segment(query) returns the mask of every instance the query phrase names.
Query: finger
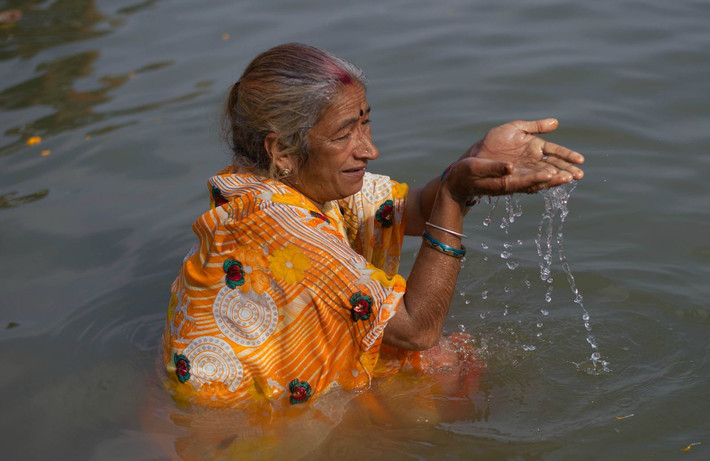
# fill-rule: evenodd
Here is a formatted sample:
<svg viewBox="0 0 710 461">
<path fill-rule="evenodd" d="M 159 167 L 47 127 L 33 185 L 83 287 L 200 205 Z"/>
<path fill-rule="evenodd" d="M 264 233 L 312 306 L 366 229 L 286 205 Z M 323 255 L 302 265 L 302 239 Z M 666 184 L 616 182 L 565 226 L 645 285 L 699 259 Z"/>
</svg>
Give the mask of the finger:
<svg viewBox="0 0 710 461">
<path fill-rule="evenodd" d="M 573 180 L 572 176 L 565 173 L 565 175 L 559 175 L 555 176 L 551 179 L 545 183 L 540 185 L 539 190 L 552 188 L 558 186 L 569 183 Z"/>
<path fill-rule="evenodd" d="M 521 191 L 534 186 L 543 186 L 551 181 L 555 179 L 555 177 L 551 172 L 542 170 L 544 171 L 527 172 L 529 173 L 513 175 L 510 181 L 511 186 Z"/>
<path fill-rule="evenodd" d="M 585 159 L 580 153 L 571 150 L 567 148 L 557 144 L 550 142 L 544 142 L 541 148 L 544 155 L 551 156 L 555 156 L 565 160 L 565 161 L 577 164 L 583 164 Z"/>
<path fill-rule="evenodd" d="M 558 169 L 558 175 L 563 172 L 570 175 L 570 179 L 582 179 L 584 175 L 582 170 L 567 162 L 561 159 L 554 157 L 547 157 L 544 161 Z"/>
<path fill-rule="evenodd" d="M 547 119 L 543 119 L 532 121 L 522 121 L 520 120 L 511 122 L 515 127 L 520 129 L 530 134 L 537 134 L 548 133 L 555 130 L 559 125 L 558 120 L 553 118 L 549 118 Z"/>
<path fill-rule="evenodd" d="M 518 173 L 497 178 L 488 178 L 478 181 L 481 189 L 485 190 L 488 195 L 506 195 L 514 193 L 527 193 L 530 191 L 536 191 L 546 187 L 553 178 L 548 172 L 528 172 L 521 174 Z"/>
<path fill-rule="evenodd" d="M 471 158 L 467 163 L 469 170 L 469 176 L 485 178 L 486 177 L 501 177 L 512 173 L 514 169 L 513 165 L 508 162 L 503 162 L 494 160 L 477 158 Z"/>
<path fill-rule="evenodd" d="M 542 185 L 538 185 L 532 186 L 524 191 L 523 192 L 527 194 L 533 194 L 545 189 L 546 186 L 541 184 Z"/>
</svg>

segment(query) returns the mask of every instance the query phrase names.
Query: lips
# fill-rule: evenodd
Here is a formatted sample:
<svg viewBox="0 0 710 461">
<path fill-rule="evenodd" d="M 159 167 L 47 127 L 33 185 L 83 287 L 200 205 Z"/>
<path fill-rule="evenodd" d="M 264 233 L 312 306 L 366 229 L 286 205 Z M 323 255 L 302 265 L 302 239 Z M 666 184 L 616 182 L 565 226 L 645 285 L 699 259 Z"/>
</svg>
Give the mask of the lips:
<svg viewBox="0 0 710 461">
<path fill-rule="evenodd" d="M 364 173 L 366 168 L 366 164 L 355 168 L 351 168 L 342 170 L 343 173 L 354 175 L 359 175 L 357 176 L 364 175 Z"/>
<path fill-rule="evenodd" d="M 353 180 L 360 181 L 364 176 L 365 172 L 365 168 L 363 167 L 364 168 L 353 169 L 343 170 L 342 173 Z"/>
</svg>

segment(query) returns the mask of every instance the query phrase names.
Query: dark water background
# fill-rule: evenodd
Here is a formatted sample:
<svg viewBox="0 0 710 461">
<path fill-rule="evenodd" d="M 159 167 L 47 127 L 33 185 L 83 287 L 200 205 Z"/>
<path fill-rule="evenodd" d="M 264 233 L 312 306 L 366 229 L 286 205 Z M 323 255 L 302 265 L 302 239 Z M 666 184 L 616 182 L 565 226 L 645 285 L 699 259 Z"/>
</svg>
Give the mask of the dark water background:
<svg viewBox="0 0 710 461">
<path fill-rule="evenodd" d="M 226 90 L 256 53 L 282 42 L 301 41 L 328 49 L 360 65 L 368 74 L 375 140 L 382 154 L 370 169 L 421 186 L 493 126 L 511 119 L 560 118 L 561 129 L 546 137 L 586 154 L 586 177 L 571 194 L 563 233 L 564 251 L 584 306 L 578 304 L 555 251 L 551 284 L 541 281 L 535 242 L 545 203 L 541 195 L 519 197 L 510 204 L 523 213 L 501 229 L 507 203 L 477 206 L 466 220 L 467 246 L 472 250 L 460 277 L 446 331 L 465 330 L 479 337 L 490 367 L 481 379 L 481 412 L 436 425 L 394 427 L 338 425 L 310 453 L 307 459 L 590 459 L 698 460 L 710 457 L 710 353 L 708 148 L 710 144 L 710 5 L 706 0 L 492 1 L 363 0 L 358 2 L 303 1 L 0 0 L 0 10 L 19 9 L 24 14 L 16 24 L 0 24 L 0 448 L 3 459 L 168 459 L 154 444 L 176 437 L 170 430 L 152 433 L 143 426 L 141 413 L 170 414 L 170 401 L 146 406 L 149 396 L 160 392 L 154 368 L 170 285 L 192 239 L 190 225 L 206 206 L 206 178 L 230 161 L 219 130 L 220 105 Z M 590 332 L 608 369 L 591 367 Z M 403 272 L 412 264 L 418 240 L 407 243 Z M 589 313 L 591 332 L 584 329 L 583 308 Z M 41 144 L 26 145 L 32 136 L 41 136 Z M 550 303 L 544 295 L 553 286 Z"/>
</svg>

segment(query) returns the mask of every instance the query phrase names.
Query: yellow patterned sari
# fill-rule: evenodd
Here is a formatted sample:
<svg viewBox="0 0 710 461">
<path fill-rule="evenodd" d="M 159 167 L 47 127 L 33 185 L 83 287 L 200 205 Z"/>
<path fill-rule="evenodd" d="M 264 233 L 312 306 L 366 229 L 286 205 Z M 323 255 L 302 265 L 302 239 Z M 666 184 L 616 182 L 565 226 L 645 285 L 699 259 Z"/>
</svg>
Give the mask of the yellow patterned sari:
<svg viewBox="0 0 710 461">
<path fill-rule="evenodd" d="M 176 398 L 203 405 L 243 408 L 253 406 L 287 407 L 314 399 L 330 389 L 357 390 L 368 388 L 375 375 L 391 374 L 411 362 L 415 367 L 420 355 L 391 349 L 381 355 L 383 332 L 405 292 L 406 281 L 397 274 L 404 232 L 407 186 L 378 175 L 366 174 L 361 192 L 345 199 L 327 203 L 323 213 L 295 189 L 278 181 L 226 171 L 209 179 L 212 207 L 192 224 L 198 240 L 185 258 L 173 287 L 163 339 L 163 361 L 168 374 L 168 386 Z"/>
</svg>

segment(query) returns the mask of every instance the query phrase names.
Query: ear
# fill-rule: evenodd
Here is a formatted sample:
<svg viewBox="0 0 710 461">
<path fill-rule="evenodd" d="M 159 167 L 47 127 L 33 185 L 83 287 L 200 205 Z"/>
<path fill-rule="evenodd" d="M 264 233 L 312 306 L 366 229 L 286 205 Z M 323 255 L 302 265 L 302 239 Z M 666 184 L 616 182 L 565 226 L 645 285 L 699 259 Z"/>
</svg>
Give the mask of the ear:
<svg viewBox="0 0 710 461">
<path fill-rule="evenodd" d="M 269 133 L 264 140 L 264 146 L 266 151 L 271 158 L 273 164 L 276 168 L 277 172 L 286 169 L 294 171 L 295 165 L 291 157 L 287 152 L 279 136 L 275 133 Z"/>
</svg>

